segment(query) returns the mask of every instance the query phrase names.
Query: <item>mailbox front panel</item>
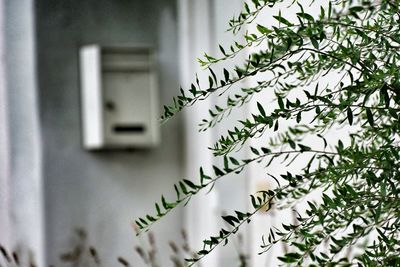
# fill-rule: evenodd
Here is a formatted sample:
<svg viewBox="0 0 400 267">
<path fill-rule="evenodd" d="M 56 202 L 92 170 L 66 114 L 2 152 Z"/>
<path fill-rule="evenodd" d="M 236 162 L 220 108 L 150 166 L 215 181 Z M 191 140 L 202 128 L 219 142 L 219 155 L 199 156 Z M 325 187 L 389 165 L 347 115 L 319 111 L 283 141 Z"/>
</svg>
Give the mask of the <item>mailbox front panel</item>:
<svg viewBox="0 0 400 267">
<path fill-rule="evenodd" d="M 99 53 L 93 53 L 93 45 L 91 53 L 85 53 L 92 56 L 97 54 L 98 60 L 81 57 L 81 66 L 85 66 L 82 70 L 82 81 L 83 99 L 82 104 L 83 113 L 87 115 L 83 117 L 84 131 L 101 131 L 101 133 L 84 134 L 84 146 L 89 149 L 151 147 L 159 142 L 157 87 L 157 77 L 155 69 L 154 54 L 150 49 L 119 48 L 103 48 L 97 47 Z M 92 136 L 102 137 L 101 144 L 95 147 L 91 147 L 87 137 Z M 96 76 L 98 81 L 94 84 L 87 83 L 92 79 L 84 75 L 93 74 L 94 70 L 98 72 Z M 88 120 L 93 119 L 102 120 L 94 125 L 102 126 L 91 130 Z M 98 108 L 88 110 L 88 106 L 98 105 Z M 91 62 L 96 62 L 99 66 L 89 66 Z M 96 99 L 90 99 L 90 95 L 97 95 Z M 89 114 L 97 110 L 97 114 Z"/>
</svg>

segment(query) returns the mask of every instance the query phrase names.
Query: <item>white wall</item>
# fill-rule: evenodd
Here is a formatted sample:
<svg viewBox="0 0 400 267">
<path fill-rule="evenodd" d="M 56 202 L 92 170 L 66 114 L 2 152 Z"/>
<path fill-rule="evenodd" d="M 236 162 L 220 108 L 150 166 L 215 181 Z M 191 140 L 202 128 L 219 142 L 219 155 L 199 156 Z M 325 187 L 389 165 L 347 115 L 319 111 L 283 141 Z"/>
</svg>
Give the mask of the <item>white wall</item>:
<svg viewBox="0 0 400 267">
<path fill-rule="evenodd" d="M 4 48 L 4 2 L 0 0 L 0 59 L 1 57 L 0 66 L 0 241 L 4 246 L 9 246 L 10 225 L 8 213 L 9 213 L 9 194 L 8 190 L 9 176 L 9 164 L 8 133 L 7 110 L 7 104 L 6 97 L 7 99 L 5 77 L 5 64 L 4 57 L 5 53 Z"/>
<path fill-rule="evenodd" d="M 9 179 L 5 189 L 8 191 L 9 219 L 12 229 L 9 230 L 12 247 L 25 256 L 32 252 L 38 264 L 43 266 L 43 221 L 42 196 L 41 141 L 38 109 L 35 49 L 35 35 L 33 5 L 33 0 L 22 0 L 18 1 L 4 1 L 4 29 L 3 33 L 4 45 L 5 72 L 7 120 L 6 129 L 8 135 L 9 149 L 7 149 Z"/>
</svg>

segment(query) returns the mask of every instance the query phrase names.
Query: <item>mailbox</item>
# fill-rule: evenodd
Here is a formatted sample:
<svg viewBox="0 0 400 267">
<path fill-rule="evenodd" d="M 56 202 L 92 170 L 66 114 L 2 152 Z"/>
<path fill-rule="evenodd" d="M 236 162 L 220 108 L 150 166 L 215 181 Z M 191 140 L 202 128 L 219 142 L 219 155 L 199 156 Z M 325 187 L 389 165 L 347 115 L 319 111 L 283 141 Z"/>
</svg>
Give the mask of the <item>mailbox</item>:
<svg viewBox="0 0 400 267">
<path fill-rule="evenodd" d="M 141 148 L 152 147 L 158 144 L 159 140 L 157 80 L 155 53 L 151 48 L 143 47 L 103 47 L 96 45 L 90 45 L 80 48 L 81 99 L 83 131 L 82 135 L 84 148 L 91 150 L 113 148 Z"/>
</svg>

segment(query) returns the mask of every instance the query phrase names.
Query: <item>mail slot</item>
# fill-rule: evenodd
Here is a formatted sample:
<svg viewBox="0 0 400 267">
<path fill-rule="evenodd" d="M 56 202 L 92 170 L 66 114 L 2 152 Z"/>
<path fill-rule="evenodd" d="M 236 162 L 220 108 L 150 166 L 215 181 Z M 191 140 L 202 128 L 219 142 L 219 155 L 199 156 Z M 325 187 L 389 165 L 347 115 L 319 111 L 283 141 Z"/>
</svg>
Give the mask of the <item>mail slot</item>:
<svg viewBox="0 0 400 267">
<path fill-rule="evenodd" d="M 142 125 L 116 125 L 118 126 L 114 126 L 114 132 L 119 133 L 142 133 L 145 131 L 145 127 Z"/>
</svg>

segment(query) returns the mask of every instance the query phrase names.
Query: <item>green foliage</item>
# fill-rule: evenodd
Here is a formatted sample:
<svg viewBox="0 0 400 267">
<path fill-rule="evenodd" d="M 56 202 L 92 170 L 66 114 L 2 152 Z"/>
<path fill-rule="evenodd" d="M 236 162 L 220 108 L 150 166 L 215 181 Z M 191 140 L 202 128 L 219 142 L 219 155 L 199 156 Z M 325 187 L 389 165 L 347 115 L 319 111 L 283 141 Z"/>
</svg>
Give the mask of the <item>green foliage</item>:
<svg viewBox="0 0 400 267">
<path fill-rule="evenodd" d="M 250 198 L 254 209 L 221 217 L 230 227 L 205 240 L 203 248 L 188 262 L 194 264 L 221 244 L 225 245 L 243 224 L 250 222 L 253 215 L 274 202 L 279 208 L 292 207 L 314 192 L 322 191 L 321 199 L 315 203 L 310 201 L 305 212 L 297 214 L 297 224 L 285 224 L 278 228 L 272 228 L 267 236 L 262 238 L 261 254 L 277 243 L 286 243 L 291 251 L 278 258 L 284 264 L 302 266 L 400 266 L 400 200 L 400 148 L 400 74 L 399 70 L 400 44 L 400 0 L 333 0 L 320 7 L 319 14 L 308 14 L 302 2 L 315 6 L 313 1 L 293 1 L 291 8 L 297 10 L 296 19 L 292 20 L 284 17 L 284 12 L 273 13 L 263 11 L 278 6 L 283 6 L 280 0 L 252 0 L 245 4 L 244 11 L 230 21 L 230 30 L 236 35 L 244 25 L 254 26 L 254 32 L 245 31 L 244 42 L 235 42 L 229 47 L 220 47 L 221 57 L 206 55 L 198 62 L 210 72 L 207 82 L 196 80 L 187 91 L 181 90 L 181 94 L 173 99 L 173 105 L 164 107 L 162 119 L 166 121 L 182 109 L 214 94 L 226 98 L 226 105 L 214 107 L 200 124 L 200 130 L 204 131 L 214 126 L 230 114 L 231 110 L 241 107 L 261 91 L 274 90 L 274 104 L 257 102 L 258 112 L 243 120 L 221 137 L 211 149 L 215 157 L 224 157 L 223 167 L 213 166 L 213 173 L 206 173 L 200 167 L 197 184 L 185 179 L 175 185 L 176 200 L 166 200 L 163 196 L 156 206 L 156 214 L 137 219 L 136 224 L 143 232 L 181 203 L 187 203 L 191 197 L 231 173 L 240 174 L 249 163 L 255 162 L 264 165 L 267 173 L 270 165 L 278 158 L 282 164 L 291 165 L 299 156 L 309 155 L 301 171 L 296 173 L 284 172 L 279 179 L 270 175 L 279 184 L 275 190 L 254 193 Z M 214 64 L 232 59 L 250 47 L 258 47 L 260 51 L 251 53 L 244 63 L 218 75 L 212 69 Z M 261 136 L 273 136 L 268 144 L 262 147 L 250 147 L 251 155 L 243 160 L 232 157 L 232 151 L 248 144 L 249 140 Z M 240 93 L 229 94 L 231 87 L 248 78 L 257 82 L 255 86 L 241 88 Z M 327 134 L 343 126 L 348 128 L 347 135 L 340 139 L 334 139 Z M 260 14 L 274 18 L 274 25 L 257 25 L 257 18 Z M 344 249 L 361 246 L 360 252 L 345 254 Z M 322 144 L 306 142 L 309 136 L 317 137 Z M 292 126 L 284 129 L 280 126 L 285 120 Z"/>
</svg>

